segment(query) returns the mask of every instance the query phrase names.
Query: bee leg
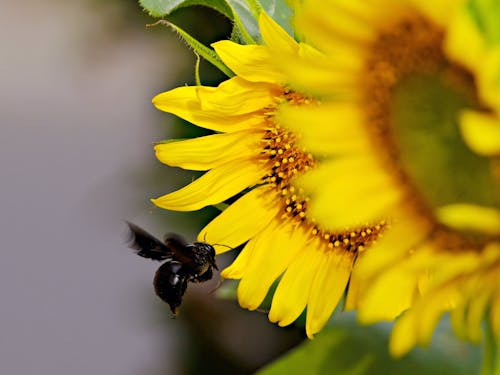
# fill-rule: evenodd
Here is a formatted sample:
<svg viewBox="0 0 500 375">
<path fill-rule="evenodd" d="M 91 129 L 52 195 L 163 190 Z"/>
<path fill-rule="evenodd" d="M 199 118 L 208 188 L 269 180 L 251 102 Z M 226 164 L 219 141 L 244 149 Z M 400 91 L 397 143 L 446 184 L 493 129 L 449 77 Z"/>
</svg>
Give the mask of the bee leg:
<svg viewBox="0 0 500 375">
<path fill-rule="evenodd" d="M 207 281 L 212 279 L 213 275 L 213 272 L 211 268 L 208 268 L 204 273 L 200 275 L 196 275 L 192 280 L 193 282 L 197 282 L 198 283 Z"/>
<path fill-rule="evenodd" d="M 224 279 L 225 278 L 220 277 L 215 288 L 210 291 L 209 294 L 212 294 L 218 290 L 221 286 Z"/>
</svg>

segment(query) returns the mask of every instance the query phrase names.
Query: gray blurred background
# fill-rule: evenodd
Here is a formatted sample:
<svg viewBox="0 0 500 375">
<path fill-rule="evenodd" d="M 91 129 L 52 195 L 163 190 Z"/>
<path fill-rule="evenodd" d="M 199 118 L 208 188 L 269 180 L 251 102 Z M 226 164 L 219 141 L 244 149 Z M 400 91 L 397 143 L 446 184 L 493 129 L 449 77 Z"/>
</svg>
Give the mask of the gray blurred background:
<svg viewBox="0 0 500 375">
<path fill-rule="evenodd" d="M 196 175 L 165 167 L 154 159 L 152 143 L 166 138 L 196 134 L 195 127 L 175 125 L 172 116 L 156 111 L 151 104 L 152 95 L 179 85 L 193 83 L 195 58 L 177 38 L 164 28 L 146 29 L 145 24 L 152 21 L 132 0 L 101 1 L 23 0 L 2 3 L 0 14 L 2 57 L 0 61 L 0 103 L 1 129 L 0 166 L 1 182 L 0 209 L 2 252 L 0 267 L 0 374 L 127 374 L 242 373 L 250 373 L 302 339 L 300 331 L 275 329 L 263 314 L 243 312 L 233 301 L 218 300 L 210 292 L 217 282 L 189 288 L 179 319 L 171 319 L 168 307 L 154 295 L 151 283 L 158 264 L 138 257 L 126 246 L 125 220 L 133 221 L 157 235 L 170 231 L 181 233 L 192 241 L 195 234 L 216 212 L 208 209 L 200 213 L 171 213 L 154 208 L 149 199 L 166 193 L 190 181 Z M 196 9 L 173 16 L 178 22 L 191 27 L 190 31 L 207 43 L 226 36 L 229 31 L 227 20 L 204 9 Z M 214 84 L 223 77 L 205 65 L 201 74 L 205 84 Z M 228 254 L 220 263 L 230 262 Z"/>
</svg>

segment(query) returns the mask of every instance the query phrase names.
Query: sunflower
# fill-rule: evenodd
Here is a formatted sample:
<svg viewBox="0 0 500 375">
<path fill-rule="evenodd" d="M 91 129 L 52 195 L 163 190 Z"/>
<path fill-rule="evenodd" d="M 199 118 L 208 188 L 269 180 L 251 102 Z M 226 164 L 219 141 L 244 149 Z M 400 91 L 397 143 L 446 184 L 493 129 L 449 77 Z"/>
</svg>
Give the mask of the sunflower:
<svg viewBox="0 0 500 375">
<path fill-rule="evenodd" d="M 220 59 L 235 73 L 235 77 L 226 80 L 217 87 L 180 87 L 156 96 L 152 101 L 158 109 L 174 114 L 198 126 L 213 130 L 215 134 L 188 140 L 172 141 L 155 146 L 157 158 L 167 165 L 208 172 L 187 186 L 151 201 L 157 206 L 170 210 L 189 211 L 224 202 L 230 198 L 238 198 L 199 233 L 199 240 L 224 246 L 214 245 L 218 254 L 244 244 L 244 248 L 233 263 L 221 273 L 223 278 L 240 279 L 237 292 L 240 306 L 252 310 L 258 309 L 273 283 L 279 280 L 269 313 L 270 320 L 284 326 L 296 320 L 307 307 L 306 332 L 310 338 L 324 326 L 344 293 L 357 254 L 376 240 L 385 228 L 383 220 L 341 230 L 329 231 L 309 215 L 309 197 L 294 183 L 323 163 L 299 143 L 301 133 L 279 118 L 283 108 L 308 108 L 321 111 L 320 102 L 298 90 L 291 90 L 288 84 L 291 79 L 276 61 L 299 60 L 304 56 L 313 59 L 319 52 L 304 43 L 298 43 L 265 14 L 261 13 L 258 23 L 264 44 L 241 45 L 228 41 L 220 41 L 212 45 Z M 355 139 L 347 149 L 362 147 Z"/>
<path fill-rule="evenodd" d="M 404 354 L 415 345 L 427 343 L 441 315 L 450 310 L 455 329 L 461 336 L 478 340 L 481 335 L 481 322 L 487 318 L 496 337 L 500 336 L 500 42 L 494 19 L 500 15 L 500 8 L 493 5 L 490 11 L 485 10 L 486 2 L 454 0 L 415 1 L 369 0 L 303 0 L 295 22 L 305 43 L 299 59 L 289 59 L 283 70 L 291 79 L 289 86 L 315 100 L 316 106 L 293 106 L 286 104 L 277 109 L 276 119 L 290 129 L 301 134 L 299 142 L 320 163 L 296 179 L 294 184 L 309 198 L 308 215 L 315 218 L 323 230 L 332 233 L 383 221 L 389 229 L 367 251 L 359 252 L 350 281 L 346 304 L 347 309 L 358 309 L 360 321 L 368 323 L 400 317 L 392 334 L 391 352 L 396 355 Z"/>
</svg>

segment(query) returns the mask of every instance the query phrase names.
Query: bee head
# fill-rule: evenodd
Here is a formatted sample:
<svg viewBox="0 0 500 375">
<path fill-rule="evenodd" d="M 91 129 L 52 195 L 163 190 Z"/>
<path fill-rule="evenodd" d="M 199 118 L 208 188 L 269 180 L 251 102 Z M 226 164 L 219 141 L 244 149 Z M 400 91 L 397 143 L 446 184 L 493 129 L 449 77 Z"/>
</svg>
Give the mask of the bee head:
<svg viewBox="0 0 500 375">
<path fill-rule="evenodd" d="M 202 253 L 204 254 L 207 259 L 208 263 L 214 268 L 218 271 L 218 268 L 216 264 L 216 260 L 215 258 L 216 254 L 215 250 L 213 246 L 205 242 L 195 242 L 194 244 L 197 249 Z"/>
</svg>

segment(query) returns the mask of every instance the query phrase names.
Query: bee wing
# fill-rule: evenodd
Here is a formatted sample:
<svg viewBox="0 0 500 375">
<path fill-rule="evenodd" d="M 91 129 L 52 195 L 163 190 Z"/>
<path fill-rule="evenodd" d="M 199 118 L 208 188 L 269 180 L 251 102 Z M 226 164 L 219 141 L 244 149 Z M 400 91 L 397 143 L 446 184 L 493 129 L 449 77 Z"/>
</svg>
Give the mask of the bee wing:
<svg viewBox="0 0 500 375">
<path fill-rule="evenodd" d="M 183 247 L 188 246 L 188 243 L 182 236 L 175 233 L 168 233 L 164 236 L 164 240 L 165 244 L 170 243 L 174 246 Z"/>
<path fill-rule="evenodd" d="M 165 234 L 164 242 L 167 247 L 173 254 L 173 258 L 180 262 L 186 266 L 189 267 L 193 265 L 193 246 L 187 243 L 184 238 L 176 234 L 172 233 Z"/>
<path fill-rule="evenodd" d="M 139 256 L 159 261 L 172 258 L 173 254 L 165 244 L 135 224 L 127 222 L 130 230 L 130 233 L 128 241 L 129 247 L 133 248 Z"/>
</svg>

